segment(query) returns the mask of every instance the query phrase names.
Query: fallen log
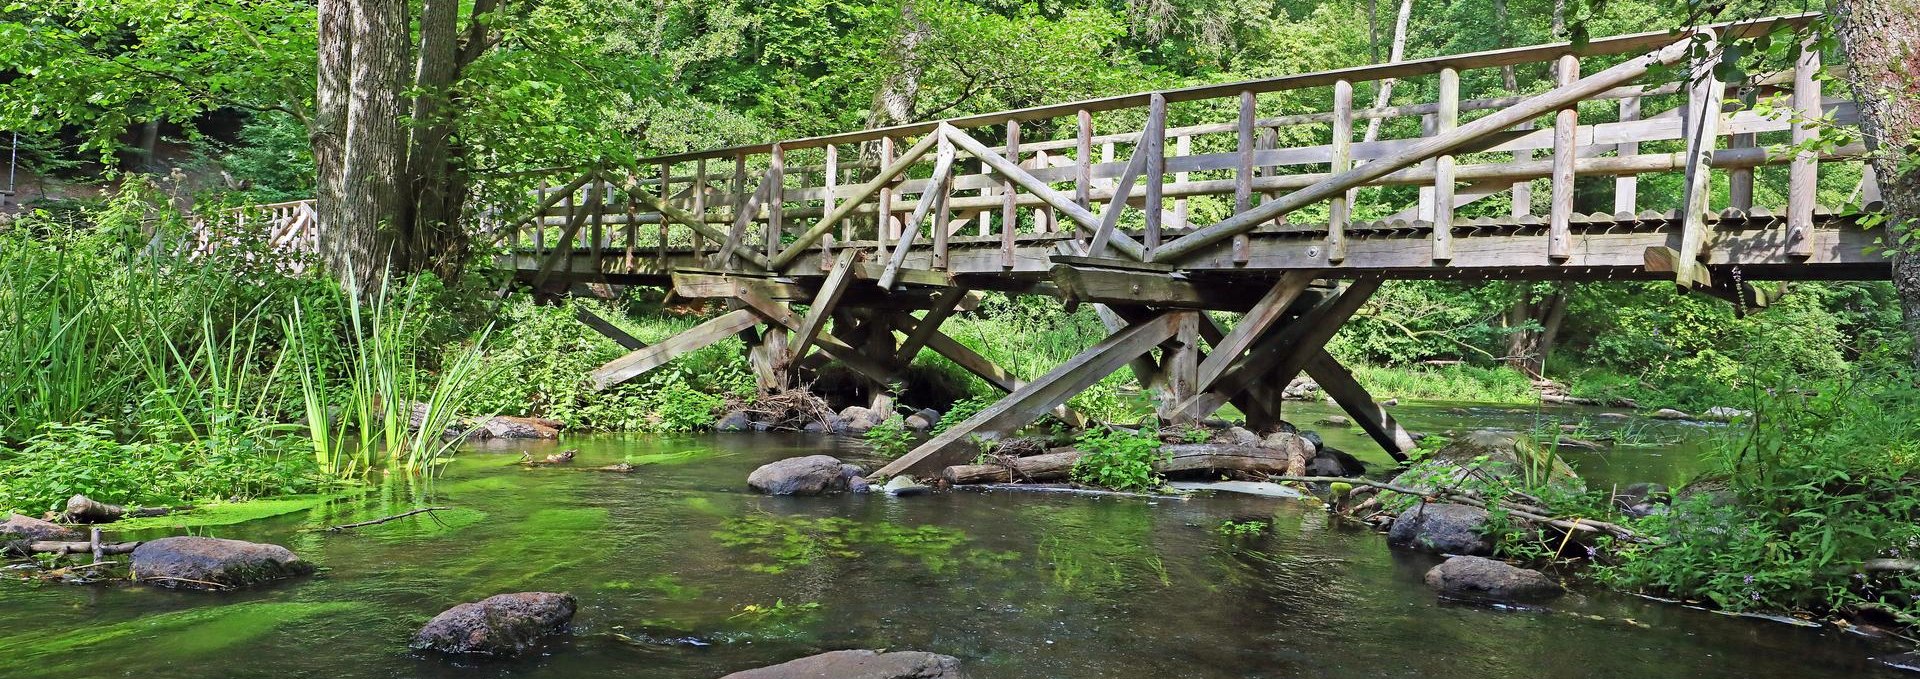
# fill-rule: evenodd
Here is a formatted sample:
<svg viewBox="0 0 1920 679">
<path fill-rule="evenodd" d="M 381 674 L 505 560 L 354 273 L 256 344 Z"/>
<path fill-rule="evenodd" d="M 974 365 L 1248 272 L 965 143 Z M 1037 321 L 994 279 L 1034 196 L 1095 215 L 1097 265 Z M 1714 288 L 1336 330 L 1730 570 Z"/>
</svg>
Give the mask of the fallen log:
<svg viewBox="0 0 1920 679">
<path fill-rule="evenodd" d="M 449 507 L 424 507 L 393 515 L 370 520 L 347 524 L 331 526 L 324 529 L 329 532 L 339 532 L 345 530 L 362 527 L 381 524 L 424 513 L 449 510 Z"/>
<path fill-rule="evenodd" d="M 94 543 L 81 541 L 35 541 L 28 547 L 31 553 L 48 553 L 60 555 L 96 553 L 94 549 Z M 101 555 L 113 555 L 130 553 L 142 543 L 136 541 L 120 543 L 101 543 L 97 553 Z"/>
<path fill-rule="evenodd" d="M 1210 443 L 1195 444 L 1168 444 L 1161 447 L 1163 458 L 1154 465 L 1156 472 L 1165 473 L 1212 470 L 1254 473 L 1285 473 L 1290 460 L 1286 450 L 1256 446 Z M 1085 453 L 1079 450 L 1069 449 L 1021 458 L 1002 457 L 989 464 L 957 465 L 947 467 L 942 475 L 947 482 L 955 486 L 985 483 L 1008 483 L 1018 481 L 1055 481 L 1068 478 L 1075 464 Z"/>
<path fill-rule="evenodd" d="M 572 462 L 578 453 L 578 449 L 568 449 L 557 453 L 548 455 L 541 459 L 534 459 L 530 453 L 523 452 L 522 458 L 516 464 L 531 467 L 568 464 Z"/>
<path fill-rule="evenodd" d="M 1652 540 L 1629 529 L 1613 523 L 1577 517 L 1564 518 L 1554 517 L 1545 508 L 1502 499 L 1496 505 L 1486 498 L 1467 490 L 1442 488 L 1416 488 L 1356 477 L 1336 477 L 1272 475 L 1268 480 L 1278 482 L 1317 483 L 1340 483 L 1377 488 L 1381 490 L 1424 498 L 1474 506 L 1491 511 L 1500 510 L 1512 516 L 1549 525 L 1572 532 L 1609 534 L 1623 541 L 1646 543 Z"/>
<path fill-rule="evenodd" d="M 86 524 L 110 523 L 122 518 L 164 516 L 177 510 L 165 507 L 128 509 L 122 506 L 103 503 L 91 499 L 82 494 L 76 494 L 67 501 L 65 510 L 54 518 L 63 523 Z M 184 511 L 192 507 L 177 508 Z"/>
</svg>

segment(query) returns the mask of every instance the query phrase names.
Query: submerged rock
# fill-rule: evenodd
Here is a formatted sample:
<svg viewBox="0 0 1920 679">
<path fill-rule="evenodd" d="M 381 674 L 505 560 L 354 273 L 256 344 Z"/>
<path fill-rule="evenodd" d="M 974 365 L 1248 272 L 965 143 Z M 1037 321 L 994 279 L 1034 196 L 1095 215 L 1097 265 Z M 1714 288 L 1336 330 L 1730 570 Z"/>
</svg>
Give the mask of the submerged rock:
<svg viewBox="0 0 1920 679">
<path fill-rule="evenodd" d="M 886 494 L 897 497 L 905 497 L 925 494 L 931 492 L 932 488 L 917 481 L 911 477 L 902 475 L 891 478 L 883 487 Z"/>
<path fill-rule="evenodd" d="M 1489 513 L 1482 508 L 1453 504 L 1423 503 L 1401 513 L 1394 521 L 1389 532 L 1389 545 L 1434 553 L 1462 555 L 1483 555 L 1492 553 L 1492 541 L 1484 534 Z"/>
<path fill-rule="evenodd" d="M 1365 474 L 1366 467 L 1364 463 L 1352 455 L 1334 448 L 1327 447 L 1322 449 L 1307 463 L 1306 474 L 1312 476 L 1330 476 L 1357 477 Z"/>
<path fill-rule="evenodd" d="M 1474 556 L 1456 556 L 1429 570 L 1424 578 L 1427 585 L 1443 596 L 1451 598 L 1509 602 L 1532 602 L 1548 600 L 1562 595 L 1564 591 L 1558 584 L 1541 572 L 1517 567 L 1496 560 Z"/>
<path fill-rule="evenodd" d="M 748 413 L 740 410 L 734 410 L 726 413 L 715 423 L 714 430 L 718 432 L 742 432 L 751 431 L 754 423 Z"/>
<path fill-rule="evenodd" d="M 1351 419 L 1345 416 L 1339 415 L 1329 415 L 1318 420 L 1316 424 L 1327 426 L 1348 427 L 1352 425 Z"/>
<path fill-rule="evenodd" d="M 914 651 L 877 652 L 870 650 L 844 650 L 818 654 L 776 665 L 729 674 L 721 679 L 958 679 L 964 678 L 958 659 L 950 656 Z"/>
<path fill-rule="evenodd" d="M 164 587 L 191 589 L 240 589 L 279 579 L 312 573 L 313 567 L 286 548 L 276 545 L 203 537 L 168 537 L 142 543 L 131 554 L 131 569 L 135 580 Z"/>
<path fill-rule="evenodd" d="M 1656 411 L 1649 416 L 1655 419 L 1670 420 L 1689 420 L 1694 419 L 1688 414 L 1679 410 L 1668 408 L 1663 408 Z"/>
<path fill-rule="evenodd" d="M 575 598 L 565 593 L 526 592 L 496 595 L 478 602 L 460 604 L 436 616 L 414 635 L 412 648 L 458 655 L 511 656 L 520 654 L 534 647 L 541 637 L 563 630 L 573 618 L 577 607 Z"/>
<path fill-rule="evenodd" d="M 786 495 L 809 496 L 843 492 L 851 489 L 850 479 L 864 476 L 866 471 L 856 465 L 846 464 L 833 457 L 824 454 L 784 459 L 761 466 L 749 475 L 748 484 L 754 491 L 770 495 Z"/>
<path fill-rule="evenodd" d="M 1723 406 L 1715 406 L 1707 410 L 1701 415 L 1701 419 L 1718 422 L 1729 422 L 1736 419 L 1752 418 L 1754 411 Z"/>
</svg>

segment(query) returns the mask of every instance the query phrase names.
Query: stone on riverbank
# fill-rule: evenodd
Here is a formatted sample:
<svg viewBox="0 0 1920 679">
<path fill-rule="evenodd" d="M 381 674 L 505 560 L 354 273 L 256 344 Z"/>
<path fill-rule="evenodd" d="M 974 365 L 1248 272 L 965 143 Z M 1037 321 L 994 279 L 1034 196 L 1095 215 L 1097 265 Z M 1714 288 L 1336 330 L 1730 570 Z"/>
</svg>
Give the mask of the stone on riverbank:
<svg viewBox="0 0 1920 679">
<path fill-rule="evenodd" d="M 720 679 L 964 679 L 958 659 L 950 656 L 914 651 L 879 652 L 868 650 L 843 650 L 809 656 L 777 665 L 732 673 Z"/>
<path fill-rule="evenodd" d="M 732 433 L 752 431 L 754 424 L 749 414 L 741 410 L 734 410 L 726 413 L 716 421 L 713 429 L 717 432 L 725 432 Z"/>
<path fill-rule="evenodd" d="M 1728 422 L 1738 419 L 1752 418 L 1753 411 L 1724 406 L 1715 406 L 1702 413 L 1700 419 L 1717 422 Z"/>
<path fill-rule="evenodd" d="M 76 531 L 51 522 L 18 514 L 10 514 L 6 522 L 0 524 L 0 543 L 12 541 L 74 540 L 80 538 L 80 534 Z"/>
<path fill-rule="evenodd" d="M 1331 447 L 1324 447 L 1307 463 L 1306 474 L 1310 476 L 1331 476 L 1356 477 L 1364 475 L 1366 471 L 1366 465 L 1353 455 Z"/>
<path fill-rule="evenodd" d="M 1496 560 L 1474 556 L 1456 556 L 1429 570 L 1425 576 L 1426 584 L 1443 596 L 1451 598 L 1507 602 L 1534 602 L 1548 600 L 1562 595 L 1564 591 L 1558 584 L 1539 571 L 1520 568 Z"/>
<path fill-rule="evenodd" d="M 1423 503 L 1402 512 L 1394 521 L 1389 532 L 1389 543 L 1394 546 L 1435 553 L 1461 555 L 1483 555 L 1492 553 L 1492 542 L 1484 533 L 1489 513 L 1482 508 L 1452 504 Z"/>
<path fill-rule="evenodd" d="M 1329 415 L 1318 420 L 1316 424 L 1325 426 L 1346 427 L 1350 427 L 1352 423 L 1351 419 L 1345 416 L 1339 415 Z"/>
<path fill-rule="evenodd" d="M 911 477 L 902 475 L 891 478 L 882 488 L 887 495 L 897 497 L 906 497 L 926 494 L 932 491 L 931 487 L 920 483 Z"/>
<path fill-rule="evenodd" d="M 814 496 L 851 490 L 850 479 L 865 476 L 865 470 L 855 465 L 843 463 L 836 458 L 824 454 L 784 459 L 761 466 L 749 475 L 748 484 L 755 492 L 770 495 Z"/>
<path fill-rule="evenodd" d="M 571 622 L 578 604 L 572 595 L 562 593 L 526 592 L 496 595 L 478 602 L 460 604 L 434 617 L 413 637 L 412 648 L 457 655 L 473 655 L 503 657 L 517 655 L 534 647 L 540 638 L 563 629 Z"/>
<path fill-rule="evenodd" d="M 903 423 L 904 427 L 909 430 L 919 432 L 927 431 L 938 425 L 942 416 L 940 412 L 930 409 L 923 409 L 907 417 Z"/>
<path fill-rule="evenodd" d="M 884 422 L 887 417 L 887 413 L 860 406 L 850 406 L 840 411 L 839 416 L 844 422 L 844 433 L 861 434 Z"/>
<path fill-rule="evenodd" d="M 1675 409 L 1667 408 L 1662 408 L 1649 415 L 1651 417 L 1655 419 L 1680 421 L 1693 419 L 1689 414 Z"/>
<path fill-rule="evenodd" d="M 233 540 L 201 537 L 168 537 L 145 542 L 134 550 L 131 557 L 131 569 L 135 580 L 164 587 L 188 589 L 240 589 L 279 579 L 313 573 L 313 566 L 282 546 Z"/>
</svg>

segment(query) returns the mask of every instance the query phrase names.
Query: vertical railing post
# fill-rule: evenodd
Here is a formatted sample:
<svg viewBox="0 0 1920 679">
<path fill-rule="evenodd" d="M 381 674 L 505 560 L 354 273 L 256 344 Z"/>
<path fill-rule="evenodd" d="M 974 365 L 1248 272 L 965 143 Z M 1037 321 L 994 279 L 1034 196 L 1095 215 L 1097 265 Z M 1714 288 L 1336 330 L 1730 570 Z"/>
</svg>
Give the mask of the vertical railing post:
<svg viewBox="0 0 1920 679">
<path fill-rule="evenodd" d="M 1549 260 L 1563 261 L 1571 257 L 1571 238 L 1570 231 L 1574 197 L 1575 179 L 1577 116 L 1577 104 L 1571 104 L 1556 111 L 1553 133 L 1552 180 L 1548 243 Z M 1560 55 L 1556 69 L 1556 81 L 1559 86 L 1568 86 L 1579 79 L 1580 69 L 1578 58 L 1571 54 Z"/>
<path fill-rule="evenodd" d="M 1522 179 L 1511 184 L 1511 214 L 1515 219 L 1532 214 L 1532 179 Z M 1518 163 L 1530 161 L 1533 157 L 1533 150 L 1523 149 L 1514 151 L 1512 156 L 1513 162 Z M 1515 126 L 1515 131 L 1528 131 L 1534 129 L 1534 124 L 1530 121 Z"/>
<path fill-rule="evenodd" d="M 1335 83 L 1333 93 L 1334 100 L 1329 172 L 1336 175 L 1347 171 L 1351 165 L 1351 149 L 1353 133 L 1353 87 L 1350 81 L 1342 79 Z M 1346 245 L 1345 232 L 1350 216 L 1349 193 L 1337 194 L 1329 200 L 1328 248 L 1327 255 L 1328 262 L 1338 264 L 1346 258 Z"/>
<path fill-rule="evenodd" d="M 1241 91 L 1236 133 L 1236 146 L 1238 164 L 1235 176 L 1234 214 L 1244 213 L 1251 208 L 1254 152 L 1254 125 L 1256 114 L 1256 97 L 1252 91 Z M 1245 265 L 1250 259 L 1250 239 L 1245 233 L 1235 235 L 1232 241 L 1233 260 L 1236 265 Z"/>
<path fill-rule="evenodd" d="M 1017 217 L 1017 189 L 1011 178 L 1001 177 L 1001 191 L 1003 196 L 1001 220 L 1001 266 L 1006 269 L 1012 269 L 1015 264 L 1015 256 Z M 1018 121 L 1009 120 L 1006 124 L 1006 138 L 1005 157 L 1011 163 L 1018 167 L 1020 160 L 1020 127 Z"/>
<path fill-rule="evenodd" d="M 1711 190 L 1709 159 L 1717 143 L 1722 115 L 1724 88 L 1714 68 L 1718 60 L 1717 37 L 1712 31 L 1703 31 L 1706 41 L 1704 56 L 1692 64 L 1689 97 L 1686 107 L 1685 124 L 1686 163 L 1681 211 L 1682 237 L 1675 268 L 1676 282 L 1683 288 L 1708 283 L 1701 276 L 1699 263 L 1706 239 L 1706 218 Z"/>
<path fill-rule="evenodd" d="M 1452 235 L 1455 195 L 1455 157 L 1451 154 L 1443 154 L 1435 160 L 1435 181 L 1433 187 L 1434 212 L 1432 220 L 1432 258 L 1440 263 L 1452 260 Z M 1443 68 L 1439 75 L 1438 109 L 1435 120 L 1435 133 L 1443 135 L 1451 132 L 1458 126 L 1459 102 L 1459 74 L 1455 68 Z"/>
<path fill-rule="evenodd" d="M 1166 100 L 1160 93 L 1153 93 L 1150 97 L 1148 122 L 1135 153 L 1147 153 L 1144 171 L 1146 182 L 1144 198 L 1145 220 L 1144 244 L 1149 260 L 1153 251 L 1158 248 L 1162 241 L 1163 199 L 1165 164 L 1164 143 L 1166 119 Z"/>
<path fill-rule="evenodd" d="M 1429 184 L 1419 187 L 1416 214 L 1416 220 L 1431 223 L 1436 219 L 1436 191 L 1434 185 Z M 1421 138 L 1429 138 L 1437 135 L 1438 131 L 1437 114 L 1426 114 L 1421 117 Z M 1430 171 L 1437 170 L 1438 162 L 1437 158 L 1425 161 L 1420 164 L 1422 168 Z"/>
<path fill-rule="evenodd" d="M 785 153 L 782 144 L 776 143 L 771 147 L 769 171 L 765 180 L 768 184 L 764 203 L 767 213 L 765 229 L 765 253 L 768 258 L 776 256 L 779 252 L 783 226 L 785 159 Z"/>
<path fill-rule="evenodd" d="M 1809 35 L 1800 45 L 1801 53 L 1795 64 L 1794 76 L 1793 105 L 1795 110 L 1791 126 L 1791 140 L 1798 150 L 1789 167 L 1789 189 L 1787 219 L 1788 255 L 1798 257 L 1809 257 L 1815 252 L 1812 237 L 1813 214 L 1817 198 L 1818 165 L 1816 152 L 1805 147 L 1818 136 L 1817 124 L 1823 113 L 1822 84 L 1818 76 L 1821 69 L 1821 57 L 1816 36 Z"/>
<path fill-rule="evenodd" d="M 751 200 L 751 196 L 746 186 L 747 178 L 745 153 L 737 153 L 734 157 L 734 174 L 732 182 L 733 214 L 735 223 L 739 223 Z M 736 249 L 723 246 L 727 250 L 719 254 L 725 261 L 725 265 L 728 270 L 736 270 L 739 256 Z M 755 215 L 745 215 L 749 224 Z M 730 239 L 741 240 L 737 234 L 730 235 Z"/>
<path fill-rule="evenodd" d="M 1173 227 L 1181 229 L 1189 228 L 1189 206 L 1188 199 L 1184 196 L 1175 198 L 1173 212 Z M 1179 135 L 1176 139 L 1175 157 L 1185 157 L 1191 154 L 1191 137 L 1187 135 Z M 1187 182 L 1191 173 L 1183 171 L 1175 173 L 1174 180 L 1176 184 Z"/>
<path fill-rule="evenodd" d="M 823 170 L 823 216 L 832 214 L 836 206 L 837 200 L 835 193 L 838 187 L 839 170 L 837 146 L 833 144 L 827 144 L 824 149 Z M 844 220 L 842 227 L 843 240 L 851 240 L 851 220 Z M 826 247 L 823 242 L 823 253 Z"/>
<path fill-rule="evenodd" d="M 1084 109 L 1077 111 L 1075 193 L 1075 200 L 1080 207 L 1091 209 L 1092 122 L 1090 112 Z"/>
<path fill-rule="evenodd" d="M 933 216 L 931 220 L 932 238 L 932 270 L 943 271 L 948 268 L 948 246 L 951 234 L 951 215 L 948 204 L 952 190 L 954 174 L 959 174 L 958 168 L 949 167 L 950 174 L 944 179 L 930 184 L 927 193 L 923 193 L 921 200 L 933 200 Z M 943 149 L 951 153 L 949 145 Z M 917 228 L 916 224 L 908 228 Z"/>
<path fill-rule="evenodd" d="M 669 238 L 669 230 L 671 222 L 662 211 L 659 215 L 659 225 L 657 231 L 656 257 L 659 266 L 664 267 L 666 263 Z M 660 195 L 663 205 L 673 205 L 670 186 L 672 173 L 672 164 L 663 162 L 660 166 L 661 185 Z M 627 233 L 628 249 L 631 250 L 637 235 L 634 220 L 630 217 Z M 697 181 L 689 186 L 698 187 Z"/>
<path fill-rule="evenodd" d="M 1614 199 L 1614 212 L 1619 215 L 1632 215 L 1637 213 L 1637 174 L 1624 174 L 1615 178 Z M 1636 96 L 1621 99 L 1619 103 L 1619 119 L 1622 123 L 1641 120 L 1641 99 Z M 1616 145 L 1616 155 L 1623 158 L 1639 154 L 1639 141 L 1624 141 Z"/>
<path fill-rule="evenodd" d="M 1752 166 L 1734 168 L 1729 171 L 1729 206 L 1744 212 L 1751 212 L 1753 205 L 1755 172 Z M 1753 133 L 1732 134 L 1728 142 L 1728 148 L 1754 148 L 1757 144 L 1757 135 Z M 1750 110 L 1756 101 L 1756 95 L 1751 87 L 1740 87 L 1738 95 L 1742 110 Z"/>
<path fill-rule="evenodd" d="M 889 185 L 878 190 L 875 219 L 875 239 L 879 246 L 879 252 L 884 253 L 890 244 L 893 228 L 893 219 L 892 214 L 894 191 Z M 884 168 L 892 164 L 895 151 L 893 138 L 889 136 L 880 138 L 878 161 L 880 168 Z"/>
<path fill-rule="evenodd" d="M 545 248 L 545 207 L 540 207 L 539 211 L 527 222 L 533 226 L 531 240 L 534 253 L 538 256 Z M 548 195 L 552 190 L 548 181 L 544 179 L 540 182 L 539 199 L 537 206 L 544 206 Z"/>
<path fill-rule="evenodd" d="M 705 224 L 707 215 L 706 206 L 706 196 L 708 187 L 706 158 L 697 159 L 695 172 L 697 177 L 692 200 L 691 212 L 701 224 Z M 694 261 L 699 261 L 703 255 L 704 243 L 704 237 L 698 229 L 692 235 L 692 252 Z"/>
</svg>

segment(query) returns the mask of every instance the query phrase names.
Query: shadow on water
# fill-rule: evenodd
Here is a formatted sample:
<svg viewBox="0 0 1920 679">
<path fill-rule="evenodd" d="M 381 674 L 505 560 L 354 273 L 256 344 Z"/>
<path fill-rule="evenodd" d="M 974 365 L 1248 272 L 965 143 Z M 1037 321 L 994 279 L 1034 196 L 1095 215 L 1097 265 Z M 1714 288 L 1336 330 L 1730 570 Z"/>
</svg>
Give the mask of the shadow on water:
<svg viewBox="0 0 1920 679">
<path fill-rule="evenodd" d="M 0 583 L 0 676 L 265 677 L 711 677 L 831 648 L 915 648 L 960 656 L 975 677 L 1760 677 L 1873 676 L 1885 671 L 1865 659 L 1879 649 L 1838 632 L 1737 619 L 1593 591 L 1532 611 L 1440 604 L 1420 581 L 1432 558 L 1389 551 L 1377 535 L 1335 522 L 1317 508 L 1286 500 L 1225 496 L 1157 500 L 1016 493 L 937 494 L 919 497 L 766 498 L 746 493 L 743 478 L 757 464 L 794 454 L 864 455 L 853 443 L 828 438 L 774 435 L 583 437 L 563 443 L 582 452 L 571 468 L 527 468 L 514 464 L 523 451 L 545 456 L 553 443 L 468 449 L 431 485 L 395 481 L 315 508 L 239 524 L 196 527 L 194 533 L 283 543 L 323 567 L 317 576 L 250 592 L 221 594 Z M 523 590 L 569 591 L 582 600 L 574 634 L 521 661 L 462 665 L 411 653 L 405 641 L 428 618 L 454 603 Z M 1692 451 L 1683 443 L 1575 458 L 1584 471 L 1603 482 L 1677 479 Z M 1513 426 L 1536 415 L 1440 404 L 1401 407 L 1410 427 L 1430 429 Z M 316 528 L 379 517 L 429 503 L 452 508 L 340 534 Z M 1384 463 L 1355 431 L 1326 431 L 1330 442 Z M 1216 528 L 1227 519 L 1271 524 L 1257 535 L 1225 536 Z M 640 468 L 629 475 L 587 470 L 624 460 Z M 1302 422 L 1319 416 L 1305 404 Z"/>
</svg>

